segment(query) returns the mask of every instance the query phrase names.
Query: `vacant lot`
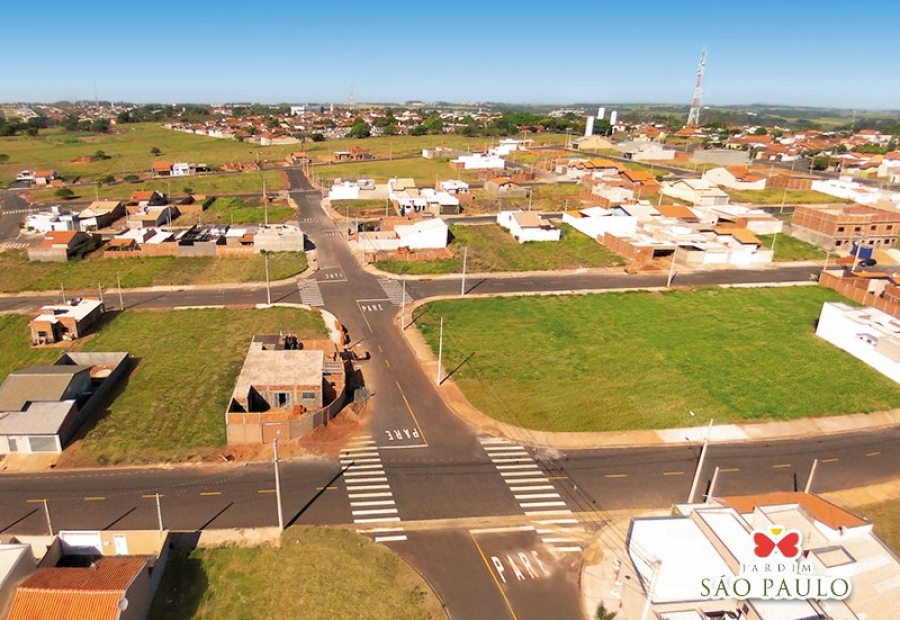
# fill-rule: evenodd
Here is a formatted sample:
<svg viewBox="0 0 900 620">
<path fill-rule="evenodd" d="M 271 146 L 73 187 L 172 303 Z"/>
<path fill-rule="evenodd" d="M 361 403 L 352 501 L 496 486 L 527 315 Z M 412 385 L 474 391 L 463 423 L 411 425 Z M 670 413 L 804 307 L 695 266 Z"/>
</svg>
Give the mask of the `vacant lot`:
<svg viewBox="0 0 900 620">
<path fill-rule="evenodd" d="M 762 190 L 726 190 L 732 202 L 739 203 L 746 203 L 758 205 L 780 205 L 846 203 L 851 202 L 812 190 L 786 190 L 779 188 L 773 188 Z"/>
<path fill-rule="evenodd" d="M 117 277 L 123 288 L 171 285 L 214 284 L 265 281 L 264 258 L 260 255 L 233 257 L 161 257 L 114 259 L 105 259 L 96 253 L 83 260 L 64 263 L 29 262 L 25 251 L 7 251 L 0 254 L 0 292 L 59 290 L 63 287 L 68 291 L 83 289 L 97 290 L 98 285 L 105 289 L 117 287 Z M 302 272 L 307 266 L 305 254 L 299 251 L 270 254 L 269 268 L 272 281 L 287 278 Z"/>
<path fill-rule="evenodd" d="M 272 203 L 265 207 L 261 199 L 244 199 L 232 197 L 217 198 L 200 217 L 203 224 L 235 225 L 256 224 L 263 224 L 266 220 L 271 224 L 284 223 L 296 216 L 296 210 L 284 204 L 284 202 Z M 197 223 L 198 216 L 186 214 L 178 218 L 172 225 L 179 226 L 187 226 Z"/>
<path fill-rule="evenodd" d="M 354 533 L 335 529 L 304 527 L 292 527 L 283 532 L 281 548 L 227 548 L 195 551 L 189 554 L 173 551 L 148 617 L 152 620 L 197 620 L 214 619 L 253 620 L 261 618 L 302 618 L 306 620 L 361 618 L 368 620 L 437 620 L 446 618 L 439 600 L 426 582 L 410 567 L 388 549 Z"/>
<path fill-rule="evenodd" d="M 132 311 L 108 316 L 110 323 L 93 336 L 74 343 L 73 349 L 91 351 L 129 351 L 135 359 L 130 375 L 117 386 L 107 407 L 91 417 L 79 432 L 76 450 L 67 449 L 66 463 L 80 465 L 181 461 L 209 454 L 225 443 L 224 413 L 251 338 L 256 333 L 294 332 L 301 337 L 322 337 L 326 332 L 319 313 L 289 308 L 263 309 L 212 309 L 169 311 Z M 31 350 L 26 316 L 0 316 L 0 336 L 4 353 L 0 358 L 0 370 L 10 371 L 27 364 L 53 361 L 63 349 Z"/>
<path fill-rule="evenodd" d="M 834 292 L 815 287 L 759 289 L 705 289 L 690 291 L 623 293 L 566 297 L 486 299 L 436 302 L 421 310 L 416 322 L 436 351 L 439 319 L 444 316 L 444 366 L 453 376 L 472 403 L 491 417 L 523 427 L 556 431 L 594 431 L 675 427 L 714 418 L 717 423 L 786 419 L 883 410 L 900 405 L 900 386 L 814 335 L 814 327 L 823 302 L 842 299 Z M 686 414 L 692 410 L 699 414 L 694 419 Z"/>
<path fill-rule="evenodd" d="M 875 534 L 889 546 L 895 554 L 900 554 L 900 499 L 891 499 L 880 503 L 860 506 L 850 508 L 852 512 L 875 524 Z"/>
<path fill-rule="evenodd" d="M 365 178 L 373 179 L 377 183 L 385 183 L 391 178 L 412 178 L 418 187 L 434 187 L 437 181 L 457 178 L 471 183 L 480 182 L 475 174 L 454 170 L 447 161 L 411 157 L 413 158 L 327 165 L 319 165 L 312 168 L 310 174 L 320 178 L 325 187 L 331 186 L 333 179 L 354 180 Z"/>
<path fill-rule="evenodd" d="M 762 243 L 763 247 L 770 249 L 774 246 L 775 250 L 774 257 L 774 261 L 778 262 L 791 261 L 816 260 L 824 260 L 825 256 L 825 252 L 816 246 L 785 234 L 779 234 L 777 235 L 756 235 Z"/>
<path fill-rule="evenodd" d="M 505 230 L 496 224 L 472 225 L 451 225 L 451 246 L 456 256 L 451 259 L 431 261 L 404 261 L 400 260 L 378 261 L 377 266 L 381 269 L 395 273 L 422 274 L 461 272 L 463 247 L 467 248 L 466 267 L 468 273 L 491 272 L 511 272 L 570 269 L 589 267 L 607 267 L 625 264 L 622 259 L 585 235 L 564 224 L 557 222 L 562 231 L 560 242 L 532 242 L 520 244 Z"/>
</svg>

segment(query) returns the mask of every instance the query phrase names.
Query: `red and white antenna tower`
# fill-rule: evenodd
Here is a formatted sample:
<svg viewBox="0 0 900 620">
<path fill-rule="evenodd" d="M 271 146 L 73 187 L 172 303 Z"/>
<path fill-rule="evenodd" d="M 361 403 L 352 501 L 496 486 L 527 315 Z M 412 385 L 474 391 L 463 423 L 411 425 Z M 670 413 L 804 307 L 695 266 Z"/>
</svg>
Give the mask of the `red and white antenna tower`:
<svg viewBox="0 0 900 620">
<path fill-rule="evenodd" d="M 698 65 L 697 72 L 696 82 L 690 110 L 687 120 L 686 126 L 695 126 L 699 125 L 700 117 L 700 109 L 702 93 L 702 84 L 706 61 L 706 51 L 705 48 L 702 52 L 700 61 Z"/>
</svg>

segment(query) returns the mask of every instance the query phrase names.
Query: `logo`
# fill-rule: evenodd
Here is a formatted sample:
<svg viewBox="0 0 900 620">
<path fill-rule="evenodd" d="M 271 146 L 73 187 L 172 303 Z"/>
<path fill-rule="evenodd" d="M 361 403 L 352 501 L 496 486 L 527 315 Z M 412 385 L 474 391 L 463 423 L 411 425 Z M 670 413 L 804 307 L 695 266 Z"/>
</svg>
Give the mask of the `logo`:
<svg viewBox="0 0 900 620">
<path fill-rule="evenodd" d="M 721 575 L 715 578 L 702 578 L 700 586 L 700 599 L 735 599 L 740 600 L 757 599 L 796 600 L 812 599 L 823 600 L 843 600 L 851 593 L 851 584 L 847 578 L 815 574 L 813 565 L 805 558 L 800 532 L 779 526 L 773 526 L 766 530 L 754 530 L 749 537 L 743 554 L 747 559 L 741 562 L 739 575 Z"/>
</svg>

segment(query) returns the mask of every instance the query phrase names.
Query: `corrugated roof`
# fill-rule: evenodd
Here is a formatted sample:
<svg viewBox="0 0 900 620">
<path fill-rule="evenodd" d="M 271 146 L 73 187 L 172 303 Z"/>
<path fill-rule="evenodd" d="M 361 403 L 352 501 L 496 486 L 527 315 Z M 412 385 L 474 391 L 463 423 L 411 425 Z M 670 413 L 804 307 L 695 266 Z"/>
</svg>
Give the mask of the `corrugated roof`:
<svg viewBox="0 0 900 620">
<path fill-rule="evenodd" d="M 84 592 L 25 590 L 20 588 L 16 592 L 7 620 L 116 620 L 120 617 L 119 602 L 123 597 L 121 592 Z"/>
<path fill-rule="evenodd" d="M 0 386 L 0 411 L 20 411 L 27 401 L 56 401 L 60 400 L 76 375 L 81 372 L 89 373 L 90 366 L 64 365 L 56 366 L 36 366 L 11 373 Z"/>
<path fill-rule="evenodd" d="M 92 567 L 59 567 L 39 569 L 19 586 L 20 589 L 45 590 L 66 590 L 100 592 L 124 592 L 148 562 L 148 558 L 137 556 L 121 556 L 99 558 Z"/>
</svg>

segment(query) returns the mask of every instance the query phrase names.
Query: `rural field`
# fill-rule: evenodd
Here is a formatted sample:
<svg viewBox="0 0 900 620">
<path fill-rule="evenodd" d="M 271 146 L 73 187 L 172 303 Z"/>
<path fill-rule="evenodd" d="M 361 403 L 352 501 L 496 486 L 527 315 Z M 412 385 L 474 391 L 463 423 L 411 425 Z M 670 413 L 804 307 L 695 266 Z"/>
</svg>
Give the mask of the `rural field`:
<svg viewBox="0 0 900 620">
<path fill-rule="evenodd" d="M 425 580 L 392 551 L 358 534 L 338 529 L 293 526 L 283 532 L 280 547 L 240 548 L 222 548 L 185 552 L 173 551 L 148 616 L 149 620 L 209 620 L 227 618 L 236 620 L 264 618 L 302 618 L 306 620 L 329 620 L 343 618 L 364 618 L 368 620 L 442 620 L 447 618 L 440 601 Z"/>
<path fill-rule="evenodd" d="M 130 311 L 107 314 L 107 322 L 100 331 L 73 344 L 72 350 L 97 351 L 129 351 L 134 359 L 132 370 L 113 390 L 110 401 L 88 420 L 62 458 L 61 465 L 82 466 L 186 461 L 211 455 L 225 444 L 224 413 L 252 336 L 258 333 L 294 332 L 300 337 L 324 337 L 326 331 L 319 313 L 291 308 L 263 309 L 205 309 L 158 311 Z M 4 352 L 0 359 L 0 377 L 26 365 L 54 361 L 64 349 L 30 347 L 27 316 L 0 315 L 0 338 Z"/>
<path fill-rule="evenodd" d="M 581 233 L 562 223 L 556 222 L 562 231 L 560 242 L 532 242 L 520 244 L 505 230 L 497 224 L 465 225 L 450 225 L 451 247 L 454 253 L 454 258 L 430 261 L 406 261 L 393 259 L 376 262 L 376 266 L 385 271 L 401 274 L 436 274 L 461 272 L 463 248 L 466 248 L 466 268 L 468 273 L 536 271 L 607 267 L 624 265 L 623 259 Z"/>
<path fill-rule="evenodd" d="M 815 287 L 736 289 L 713 288 L 685 291 L 613 293 L 599 295 L 452 300 L 436 302 L 419 309 L 415 323 L 436 352 L 440 317 L 444 317 L 443 364 L 473 405 L 498 420 L 531 429 L 554 431 L 598 431 L 679 427 L 714 418 L 717 423 L 782 420 L 891 409 L 900 405 L 900 386 L 859 361 L 815 336 L 814 329 L 823 301 L 846 301 L 831 290 Z"/>
<path fill-rule="evenodd" d="M 105 259 L 95 253 L 86 259 L 64 263 L 29 261 L 24 250 L 0 252 L 0 292 L 9 293 L 29 291 L 60 290 L 64 287 L 66 291 L 84 290 L 97 291 L 99 286 L 105 289 L 117 288 L 119 281 L 123 289 L 153 286 L 163 286 L 252 282 L 265 282 L 265 261 L 262 255 L 227 257 L 161 257 Z M 270 253 L 269 266 L 271 280 L 285 279 L 303 272 L 307 266 L 306 255 L 301 252 Z"/>
</svg>

